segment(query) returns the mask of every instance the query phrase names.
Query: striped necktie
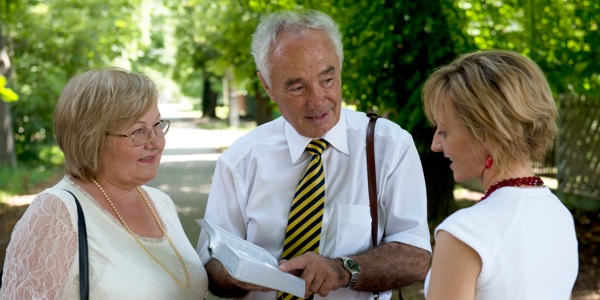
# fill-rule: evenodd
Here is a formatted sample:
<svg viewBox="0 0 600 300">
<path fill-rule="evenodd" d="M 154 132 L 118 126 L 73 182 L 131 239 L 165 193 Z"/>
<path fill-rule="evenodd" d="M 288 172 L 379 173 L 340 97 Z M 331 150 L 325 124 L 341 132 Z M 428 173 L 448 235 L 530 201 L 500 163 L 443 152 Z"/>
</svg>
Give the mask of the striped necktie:
<svg viewBox="0 0 600 300">
<path fill-rule="evenodd" d="M 325 179 L 321 155 L 324 150 L 329 146 L 329 143 L 323 139 L 313 140 L 305 149 L 310 152 L 312 156 L 308 167 L 301 179 L 296 190 L 289 215 L 288 224 L 286 230 L 282 258 L 288 260 L 310 251 L 318 253 L 324 204 L 325 196 Z M 278 299 L 300 299 L 286 293 L 278 292 Z M 310 295 L 307 299 L 312 299 L 314 295 Z"/>
</svg>

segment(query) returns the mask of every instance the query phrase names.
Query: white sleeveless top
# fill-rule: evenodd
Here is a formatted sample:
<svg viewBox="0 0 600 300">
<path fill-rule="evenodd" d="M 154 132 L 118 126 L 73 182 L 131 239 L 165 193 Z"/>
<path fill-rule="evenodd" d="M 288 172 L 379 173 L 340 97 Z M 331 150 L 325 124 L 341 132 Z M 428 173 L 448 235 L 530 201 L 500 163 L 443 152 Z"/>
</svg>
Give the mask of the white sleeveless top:
<svg viewBox="0 0 600 300">
<path fill-rule="evenodd" d="M 578 250 L 573 218 L 568 210 L 554 194 L 546 187 L 524 189 L 512 187 L 505 187 L 495 191 L 487 199 L 468 208 L 462 209 L 451 215 L 438 226 L 435 231 L 444 230 L 468 245 L 478 253 L 482 262 L 482 269 L 476 281 L 475 300 L 498 299 L 569 299 L 578 273 Z M 430 271 L 425 282 L 425 293 L 428 291 Z"/>
</svg>

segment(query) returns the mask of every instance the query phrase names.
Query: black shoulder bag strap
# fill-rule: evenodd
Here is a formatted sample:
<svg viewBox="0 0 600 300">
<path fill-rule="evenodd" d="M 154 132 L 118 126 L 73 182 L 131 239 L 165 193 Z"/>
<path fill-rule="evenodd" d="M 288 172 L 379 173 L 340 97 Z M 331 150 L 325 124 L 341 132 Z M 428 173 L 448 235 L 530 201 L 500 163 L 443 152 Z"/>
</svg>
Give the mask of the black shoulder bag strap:
<svg viewBox="0 0 600 300">
<path fill-rule="evenodd" d="M 89 278 L 88 271 L 89 273 L 88 262 L 88 256 L 87 235 L 85 221 L 83 211 L 79 202 L 75 195 L 71 192 L 65 189 L 65 190 L 74 197 L 77 208 L 78 220 L 78 240 L 79 254 L 80 276 L 80 298 L 83 300 L 89 300 Z M 3 270 L 0 270 L 0 288 L 2 283 Z"/>
<path fill-rule="evenodd" d="M 372 221 L 371 223 L 372 243 L 374 249 L 377 246 L 378 228 L 378 210 L 377 199 L 376 176 L 376 172 L 374 150 L 374 133 L 376 122 L 380 116 L 375 113 L 370 112 L 366 114 L 370 118 L 367 130 L 366 139 L 366 145 L 368 180 L 368 184 L 370 203 L 370 212 Z M 401 289 L 398 287 L 398 299 L 403 300 Z M 374 298 L 378 300 L 378 293 L 374 293 Z"/>
<path fill-rule="evenodd" d="M 71 192 L 65 189 L 65 190 L 74 197 L 77 208 L 78 222 L 78 234 L 80 278 L 80 299 L 85 300 L 89 299 L 89 278 L 88 255 L 87 234 L 85 220 L 83 211 L 79 202 L 76 196 Z"/>
</svg>

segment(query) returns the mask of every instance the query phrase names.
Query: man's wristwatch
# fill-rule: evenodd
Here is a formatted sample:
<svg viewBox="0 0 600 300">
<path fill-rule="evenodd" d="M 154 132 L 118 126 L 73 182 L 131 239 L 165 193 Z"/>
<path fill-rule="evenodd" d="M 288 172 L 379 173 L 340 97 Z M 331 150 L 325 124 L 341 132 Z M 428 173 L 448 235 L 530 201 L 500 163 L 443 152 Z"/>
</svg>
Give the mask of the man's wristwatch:
<svg viewBox="0 0 600 300">
<path fill-rule="evenodd" d="M 350 272 L 351 273 L 351 277 L 348 283 L 342 287 L 352 287 L 357 281 L 360 275 L 361 269 L 359 265 L 356 261 L 351 258 L 344 256 L 343 256 L 338 259 L 341 259 L 343 263 L 344 268 Z"/>
</svg>

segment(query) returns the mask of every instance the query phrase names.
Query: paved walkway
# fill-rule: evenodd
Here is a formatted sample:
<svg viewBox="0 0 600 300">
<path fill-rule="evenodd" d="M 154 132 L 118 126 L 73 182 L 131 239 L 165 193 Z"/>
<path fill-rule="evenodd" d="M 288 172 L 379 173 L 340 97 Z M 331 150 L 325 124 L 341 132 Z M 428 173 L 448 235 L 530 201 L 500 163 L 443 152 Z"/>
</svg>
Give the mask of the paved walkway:
<svg viewBox="0 0 600 300">
<path fill-rule="evenodd" d="M 176 205 L 185 231 L 193 246 L 196 246 L 200 231 L 200 227 L 195 223 L 195 219 L 203 217 L 216 161 L 220 154 L 234 141 L 247 131 L 232 129 L 200 129 L 197 124 L 198 116 L 185 112 L 185 108 L 177 104 L 160 104 L 159 108 L 164 119 L 172 120 L 171 128 L 166 136 L 166 145 L 157 177 L 147 185 L 158 188 L 170 195 Z"/>
</svg>

